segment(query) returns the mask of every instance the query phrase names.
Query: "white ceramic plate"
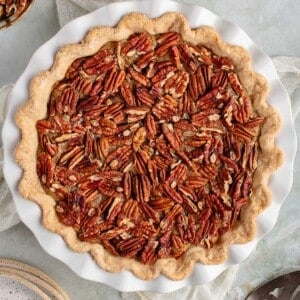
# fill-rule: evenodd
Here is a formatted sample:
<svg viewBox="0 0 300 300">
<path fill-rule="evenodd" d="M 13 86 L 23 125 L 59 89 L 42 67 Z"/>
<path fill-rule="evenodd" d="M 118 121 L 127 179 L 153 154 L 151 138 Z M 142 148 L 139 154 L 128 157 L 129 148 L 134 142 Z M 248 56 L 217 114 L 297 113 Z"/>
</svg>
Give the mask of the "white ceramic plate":
<svg viewBox="0 0 300 300">
<path fill-rule="evenodd" d="M 251 252 L 260 238 L 274 227 L 279 210 L 291 187 L 293 177 L 293 161 L 296 150 L 296 137 L 292 120 L 290 100 L 287 93 L 280 82 L 270 58 L 260 50 L 248 36 L 238 27 L 227 21 L 223 20 L 206 9 L 195 5 L 182 4 L 167 0 L 155 0 L 153 1 L 142 1 L 113 3 L 89 14 L 72 21 L 61 29 L 55 36 L 36 51 L 23 74 L 16 83 L 9 99 L 10 106 L 3 129 L 3 137 L 5 160 L 4 173 L 15 202 L 20 218 L 32 231 L 46 252 L 64 262 L 77 274 L 83 278 L 107 284 L 121 291 L 149 290 L 159 292 L 170 292 L 191 284 L 201 284 L 211 281 L 231 265 L 242 262 Z M 268 79 L 270 87 L 268 102 L 281 113 L 282 125 L 277 141 L 278 146 L 282 149 L 285 155 L 285 161 L 283 165 L 272 177 L 270 184 L 273 202 L 257 219 L 258 229 L 256 238 L 251 242 L 244 245 L 233 245 L 229 250 L 229 258 L 223 264 L 212 266 L 196 264 L 193 273 L 187 278 L 180 281 L 173 281 L 161 276 L 151 281 L 144 281 L 137 278 L 130 272 L 126 270 L 115 274 L 107 272 L 98 267 L 88 253 L 79 254 L 70 250 L 60 236 L 46 230 L 41 223 L 41 212 L 37 204 L 22 198 L 17 189 L 18 183 L 22 175 L 22 171 L 15 161 L 13 155 L 14 149 L 20 138 L 20 133 L 14 122 L 14 116 L 20 105 L 28 100 L 28 89 L 31 79 L 39 72 L 51 68 L 56 51 L 66 44 L 79 42 L 92 27 L 102 25 L 115 26 L 123 15 L 132 12 L 141 12 L 146 14 L 150 17 L 157 17 L 168 11 L 177 11 L 183 14 L 189 21 L 191 27 L 198 27 L 202 25 L 209 25 L 215 28 L 226 42 L 243 46 L 249 51 L 252 57 L 254 70 L 263 75 Z"/>
</svg>

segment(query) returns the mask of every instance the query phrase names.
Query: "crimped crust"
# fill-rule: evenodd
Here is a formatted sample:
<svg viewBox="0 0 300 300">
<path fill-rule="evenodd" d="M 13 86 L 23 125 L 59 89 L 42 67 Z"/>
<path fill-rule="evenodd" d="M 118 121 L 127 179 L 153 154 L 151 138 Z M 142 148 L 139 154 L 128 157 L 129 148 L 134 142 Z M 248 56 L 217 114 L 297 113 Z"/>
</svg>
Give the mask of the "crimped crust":
<svg viewBox="0 0 300 300">
<path fill-rule="evenodd" d="M 24 173 L 19 186 L 20 192 L 25 198 L 37 202 L 40 206 L 43 213 L 42 221 L 46 228 L 63 236 L 69 247 L 76 252 L 90 252 L 97 263 L 104 269 L 111 272 L 118 272 L 124 269 L 129 269 L 139 278 L 147 280 L 154 279 L 161 273 L 173 280 L 183 279 L 191 273 L 195 262 L 200 262 L 206 264 L 218 264 L 227 259 L 227 249 L 231 244 L 248 242 L 254 238 L 256 230 L 255 219 L 269 205 L 271 198 L 268 182 L 271 174 L 280 166 L 283 160 L 282 152 L 276 147 L 274 142 L 276 134 L 280 126 L 280 118 L 278 113 L 266 103 L 268 88 L 266 80 L 260 75 L 253 72 L 248 52 L 240 46 L 235 46 L 224 43 L 213 28 L 206 26 L 191 30 L 186 19 L 182 15 L 172 12 L 155 19 L 150 19 L 143 14 L 133 13 L 126 15 L 115 28 L 105 27 L 98 27 L 91 30 L 82 43 L 66 46 L 57 53 L 54 63 L 51 69 L 38 75 L 32 80 L 30 88 L 30 100 L 16 113 L 16 122 L 22 133 L 22 139 L 16 150 L 16 160 L 23 169 Z M 35 122 L 46 117 L 48 100 L 54 83 L 64 78 L 66 71 L 73 61 L 77 58 L 94 54 L 101 46 L 110 41 L 116 41 L 124 39 L 133 33 L 145 30 L 152 35 L 172 31 L 178 32 L 186 42 L 199 43 L 208 48 L 218 55 L 229 57 L 235 65 L 240 81 L 252 100 L 254 112 L 259 116 L 265 118 L 259 139 L 260 150 L 257 168 L 253 178 L 253 190 L 248 206 L 241 211 L 241 221 L 221 238 L 210 250 L 199 247 L 192 247 L 179 259 L 170 258 L 166 259 L 159 259 L 154 265 L 145 265 L 133 259 L 114 256 L 107 251 L 99 244 L 94 244 L 80 241 L 77 237 L 75 230 L 62 224 L 59 220 L 55 211 L 56 200 L 45 193 L 36 171 L 38 140 Z"/>
</svg>

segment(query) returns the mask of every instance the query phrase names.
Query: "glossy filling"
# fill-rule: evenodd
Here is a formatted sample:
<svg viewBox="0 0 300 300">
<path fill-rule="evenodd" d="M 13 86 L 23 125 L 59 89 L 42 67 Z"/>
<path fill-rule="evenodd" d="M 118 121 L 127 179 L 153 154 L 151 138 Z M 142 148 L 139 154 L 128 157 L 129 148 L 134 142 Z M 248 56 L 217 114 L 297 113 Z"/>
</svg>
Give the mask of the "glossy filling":
<svg viewBox="0 0 300 300">
<path fill-rule="evenodd" d="M 263 118 L 258 118 L 252 108 L 251 100 L 240 83 L 233 64 L 228 58 L 218 56 L 202 46 L 184 42 L 178 33 L 169 32 L 154 36 L 144 33 L 137 33 L 122 41 L 106 43 L 95 55 L 76 59 L 69 68 L 64 79 L 55 84 L 49 100 L 47 117 L 37 123 L 39 142 L 37 171 L 45 191 L 57 200 L 56 211 L 60 221 L 67 226 L 72 226 L 80 240 L 101 244 L 114 255 L 134 258 L 145 264 L 153 264 L 158 258 L 181 257 L 190 247 L 199 246 L 210 248 L 239 221 L 240 211 L 247 203 L 251 194 L 253 174 L 256 168 L 259 151 L 257 139 Z"/>
</svg>

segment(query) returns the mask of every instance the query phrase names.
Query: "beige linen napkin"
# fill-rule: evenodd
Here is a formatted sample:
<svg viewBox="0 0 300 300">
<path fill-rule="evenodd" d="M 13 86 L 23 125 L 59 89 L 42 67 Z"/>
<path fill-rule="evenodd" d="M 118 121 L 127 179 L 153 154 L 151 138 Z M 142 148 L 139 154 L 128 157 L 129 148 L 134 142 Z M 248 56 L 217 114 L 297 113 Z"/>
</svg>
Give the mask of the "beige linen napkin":
<svg viewBox="0 0 300 300">
<path fill-rule="evenodd" d="M 59 22 L 62 27 L 64 25 L 73 19 L 77 17 L 81 16 L 97 9 L 107 4 L 114 2 L 118 2 L 121 0 L 83 0 L 85 1 L 79 0 L 56 0 L 58 15 Z"/>
<path fill-rule="evenodd" d="M 3 173 L 3 150 L 1 146 L 0 151 L 0 231 L 3 231 L 15 225 L 20 222 L 20 220 L 16 212 L 15 206 L 12 200 L 12 197 L 4 178 Z M 7 106 L 7 97 L 13 86 L 12 84 L 3 86 L 0 90 L 0 119 L 1 129 L 5 118 Z M 1 144 L 2 147 L 2 141 Z"/>
</svg>

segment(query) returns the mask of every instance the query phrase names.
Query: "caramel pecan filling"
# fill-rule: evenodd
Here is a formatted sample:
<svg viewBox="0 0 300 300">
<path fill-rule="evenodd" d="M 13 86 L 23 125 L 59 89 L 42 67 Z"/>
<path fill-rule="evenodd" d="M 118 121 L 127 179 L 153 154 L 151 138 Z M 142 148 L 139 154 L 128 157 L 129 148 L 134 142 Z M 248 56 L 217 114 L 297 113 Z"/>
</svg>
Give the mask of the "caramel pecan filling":
<svg viewBox="0 0 300 300">
<path fill-rule="evenodd" d="M 33 0 L 0 0 L 0 22 L 3 21 L 5 21 L 13 17 L 16 18 L 17 18 L 25 11 L 32 1 Z"/>
<path fill-rule="evenodd" d="M 137 33 L 125 40 L 107 43 L 95 55 L 76 59 L 67 71 L 64 79 L 56 83 L 50 96 L 47 118 L 37 122 L 39 142 L 37 169 L 41 182 L 46 191 L 57 200 L 56 211 L 61 223 L 74 228 L 80 240 L 101 244 L 114 255 L 135 258 L 145 264 L 153 264 L 158 258 L 179 257 L 192 246 L 212 247 L 218 239 L 239 221 L 241 208 L 247 204 L 251 193 L 253 172 L 256 168 L 259 149 L 257 138 L 263 119 L 256 116 L 250 99 L 235 73 L 234 64 L 227 58 L 218 56 L 202 46 L 184 42 L 178 33 L 170 32 L 154 36 L 144 33 Z"/>
</svg>

